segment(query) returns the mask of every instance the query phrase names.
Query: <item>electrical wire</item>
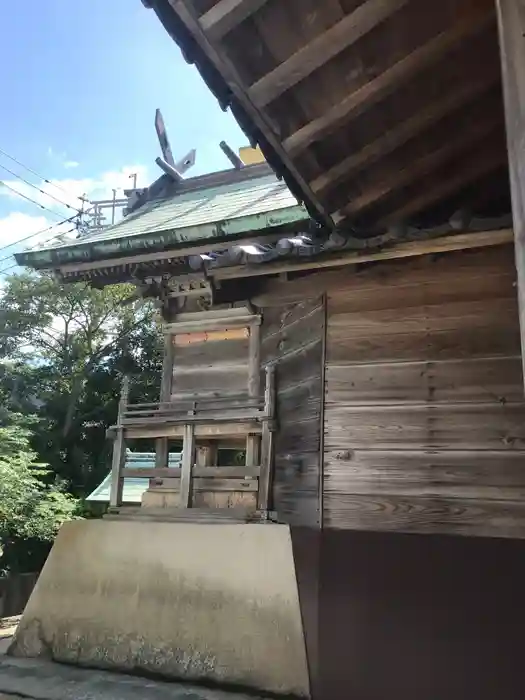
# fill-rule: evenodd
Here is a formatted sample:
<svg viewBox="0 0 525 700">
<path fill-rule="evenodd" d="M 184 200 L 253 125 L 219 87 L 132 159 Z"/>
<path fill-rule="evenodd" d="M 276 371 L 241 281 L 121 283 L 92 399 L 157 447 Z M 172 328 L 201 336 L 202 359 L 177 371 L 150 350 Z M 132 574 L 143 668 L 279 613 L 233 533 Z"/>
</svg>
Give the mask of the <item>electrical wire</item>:
<svg viewBox="0 0 525 700">
<path fill-rule="evenodd" d="M 0 275 L 2 275 L 4 274 L 11 269 L 12 269 L 19 266 L 18 265 L 17 263 L 14 264 L 2 270 L 0 270 Z"/>
<path fill-rule="evenodd" d="M 44 245 L 52 241 L 58 237 L 56 236 L 62 236 L 77 230 L 76 226 L 69 229 L 69 230 L 52 237 L 43 242 L 42 245 Z M 0 270 L 0 275 L 5 274 L 9 270 L 15 268 L 19 266 L 17 262 L 16 262 L 6 268 Z M 10 255 L 0 259 L 0 262 L 10 259 L 14 255 Z"/>
<path fill-rule="evenodd" d="M 0 154 L 6 157 L 26 170 L 34 175 L 47 184 L 51 185 L 65 194 L 70 196 L 66 190 L 55 183 L 42 176 L 34 170 L 17 159 L 6 152 L 0 148 Z M 75 199 L 76 198 L 83 202 L 91 203 L 88 199 L 75 195 Z"/>
<path fill-rule="evenodd" d="M 31 198 L 19 192 L 14 188 L 9 185 L 4 181 L 0 181 L 0 184 L 10 190 L 17 195 L 30 202 L 41 209 L 48 212 L 61 219 L 63 218 L 63 214 L 60 214 L 37 202 Z"/>
<path fill-rule="evenodd" d="M 35 189 L 42 194 L 51 198 L 58 203 L 73 211 L 80 213 L 80 210 L 79 210 L 48 192 L 46 192 L 39 187 L 23 177 L 19 175 L 5 166 L 0 164 L 0 168 L 1 168 L 31 187 Z"/>
<path fill-rule="evenodd" d="M 48 227 L 31 234 L 23 238 L 1 247 L 0 248 L 0 252 L 18 244 L 25 242 L 30 239 L 40 235 L 49 231 L 63 224 L 68 223 L 72 221 L 77 218 L 77 215 L 71 217 L 60 222 L 55 223 Z M 6 257 L 0 259 L 0 263 L 4 260 L 8 259 L 13 255 L 11 254 Z"/>
</svg>

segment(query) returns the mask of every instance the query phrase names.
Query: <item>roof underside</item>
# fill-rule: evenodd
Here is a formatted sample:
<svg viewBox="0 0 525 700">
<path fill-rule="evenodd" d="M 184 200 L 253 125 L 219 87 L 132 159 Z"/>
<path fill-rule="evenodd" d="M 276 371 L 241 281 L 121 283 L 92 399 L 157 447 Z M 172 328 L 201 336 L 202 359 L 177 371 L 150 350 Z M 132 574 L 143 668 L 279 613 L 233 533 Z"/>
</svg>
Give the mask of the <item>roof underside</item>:
<svg viewBox="0 0 525 700">
<path fill-rule="evenodd" d="M 195 63 L 223 106 L 229 105 L 242 126 L 261 147 L 270 163 L 319 220 L 368 235 L 400 224 L 437 225 L 459 208 L 469 208 L 475 215 L 499 215 L 510 211 L 510 205 L 495 5 L 494 0 L 442 0 L 438 3 L 415 0 L 154 0 L 143 1 L 153 8 L 188 60 Z"/>
</svg>

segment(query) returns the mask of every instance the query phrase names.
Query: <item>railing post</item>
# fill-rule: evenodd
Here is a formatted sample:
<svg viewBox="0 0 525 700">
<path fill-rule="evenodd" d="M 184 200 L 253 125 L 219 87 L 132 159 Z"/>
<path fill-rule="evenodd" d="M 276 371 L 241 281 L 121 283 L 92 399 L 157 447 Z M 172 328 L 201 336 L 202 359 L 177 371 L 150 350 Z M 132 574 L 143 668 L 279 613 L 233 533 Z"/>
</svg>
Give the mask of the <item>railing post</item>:
<svg viewBox="0 0 525 700">
<path fill-rule="evenodd" d="M 180 507 L 187 508 L 191 507 L 192 495 L 193 466 L 195 459 L 195 427 L 194 423 L 187 423 L 184 427 L 183 449 L 181 470 L 180 489 Z"/>
<path fill-rule="evenodd" d="M 126 447 L 125 443 L 123 423 L 123 416 L 127 406 L 129 398 L 129 377 L 125 376 L 122 383 L 121 393 L 119 405 L 116 434 L 113 446 L 112 471 L 110 497 L 110 507 L 118 507 L 122 505 L 123 480 L 122 472 L 125 462 Z"/>
<path fill-rule="evenodd" d="M 261 444 L 261 465 L 259 482 L 258 503 L 258 510 L 269 511 L 271 486 L 273 466 L 273 423 L 275 415 L 275 368 L 272 364 L 266 367 L 266 380 L 264 397 L 265 401 L 264 410 L 265 416 L 262 427 Z"/>
<path fill-rule="evenodd" d="M 160 393 L 160 403 L 170 401 L 172 388 L 174 358 L 173 335 L 169 334 L 165 334 L 164 339 L 164 349 L 162 375 Z M 156 468 L 163 468 L 168 466 L 169 458 L 169 445 L 168 438 L 160 438 L 156 440 Z"/>
<path fill-rule="evenodd" d="M 249 354 L 248 377 L 248 397 L 253 398 L 260 398 L 260 324 L 256 324 L 249 327 Z M 255 435 L 249 434 L 246 439 L 246 457 L 245 462 L 246 466 L 256 466 L 260 463 L 261 449 L 261 439 L 259 435 Z"/>
</svg>

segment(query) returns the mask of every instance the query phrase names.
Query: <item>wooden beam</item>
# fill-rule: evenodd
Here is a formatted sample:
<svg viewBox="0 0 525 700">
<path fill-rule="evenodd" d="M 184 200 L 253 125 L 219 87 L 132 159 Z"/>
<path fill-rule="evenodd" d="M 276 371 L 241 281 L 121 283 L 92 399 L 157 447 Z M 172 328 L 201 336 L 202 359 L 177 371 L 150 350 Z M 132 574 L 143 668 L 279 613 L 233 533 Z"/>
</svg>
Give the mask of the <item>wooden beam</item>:
<svg viewBox="0 0 525 700">
<path fill-rule="evenodd" d="M 283 145 L 287 153 L 298 154 L 313 143 L 332 133 L 343 124 L 355 118 L 390 94 L 401 85 L 439 60 L 448 52 L 489 25 L 495 18 L 491 7 L 490 11 L 476 12 L 453 24 L 450 29 L 443 32 L 396 63 L 374 79 L 359 88 L 319 117 L 311 121 L 284 140 Z"/>
<path fill-rule="evenodd" d="M 325 64 L 344 50 L 356 42 L 408 2 L 408 0 L 368 0 L 356 9 L 322 34 L 303 47 L 269 73 L 264 76 L 251 86 L 248 92 L 249 96 L 258 107 L 263 107 Z"/>
<path fill-rule="evenodd" d="M 346 206 L 332 214 L 334 221 L 338 223 L 350 216 L 355 216 L 381 199 L 423 177 L 470 147 L 477 142 L 487 137 L 497 126 L 501 125 L 500 114 L 496 113 L 473 125 L 466 133 L 463 129 L 435 150 L 425 154 L 420 158 L 403 169 L 393 172 L 390 176 L 379 182 L 350 201 Z"/>
<path fill-rule="evenodd" d="M 193 470 L 193 478 L 236 478 L 240 479 L 249 478 L 255 478 L 259 477 L 260 471 L 260 466 L 255 466 L 248 468 L 245 466 L 225 467 L 209 466 L 208 467 L 196 466 Z M 123 478 L 160 478 L 181 479 L 181 469 L 172 467 L 163 469 L 127 468 L 123 470 Z"/>
<path fill-rule="evenodd" d="M 468 81 L 451 94 L 446 95 L 397 125 L 359 151 L 348 156 L 339 163 L 323 173 L 309 184 L 311 188 L 316 194 L 322 192 L 344 180 L 350 178 L 353 174 L 392 152 L 448 115 L 454 112 L 484 92 L 489 90 L 499 79 L 499 72 L 495 72 L 490 75 L 484 75 L 476 80 Z"/>
<path fill-rule="evenodd" d="M 438 186 L 430 190 L 426 190 L 419 196 L 412 199 L 406 204 L 376 223 L 379 228 L 406 221 L 411 217 L 429 207 L 450 196 L 464 187 L 499 167 L 505 163 L 505 151 L 488 152 L 480 158 L 468 161 L 465 166 L 459 169 L 454 176 L 442 179 Z"/>
<path fill-rule="evenodd" d="M 124 429 L 122 425 L 122 417 L 129 399 L 129 377 L 125 376 L 122 383 L 118 412 L 117 429 L 113 445 L 112 468 L 111 475 L 110 498 L 109 502 L 111 507 L 118 507 L 122 505 L 123 482 L 122 476 L 122 472 L 124 468 L 126 455 L 126 443 Z"/>
<path fill-rule="evenodd" d="M 160 394 L 160 402 L 165 402 L 170 399 L 172 391 L 173 368 L 174 362 L 174 348 L 171 336 L 164 335 L 164 346 L 162 372 Z M 167 438 L 161 438 L 156 441 L 155 451 L 156 453 L 156 468 L 168 467 L 169 451 L 169 443 Z"/>
<path fill-rule="evenodd" d="M 213 239 L 207 239 L 207 242 L 183 248 L 154 253 L 140 253 L 133 255 L 89 262 L 75 263 L 49 264 L 49 269 L 57 269 L 63 276 L 77 272 L 83 272 L 126 265 L 176 260 L 189 255 L 223 250 L 228 245 L 235 245 L 236 241 L 231 241 L 227 244 L 223 241 L 218 243 Z M 278 234 L 267 234 L 251 236 L 246 238 L 242 237 L 242 244 L 273 243 L 283 237 L 282 232 Z M 202 272 L 198 272 L 185 275 L 186 280 L 202 280 L 204 276 Z M 155 276 L 155 272 L 151 271 L 150 276 Z M 304 226 L 304 221 L 300 225 Z M 296 228 L 300 230 L 300 226 Z"/>
<path fill-rule="evenodd" d="M 164 325 L 164 333 L 174 335 L 207 332 L 218 331 L 230 329 L 237 329 L 242 330 L 260 324 L 260 316 L 254 315 L 250 315 L 245 317 L 227 318 L 220 319 L 213 321 L 208 321 L 178 322 Z"/>
<path fill-rule="evenodd" d="M 517 274 L 517 290 L 520 322 L 523 374 L 525 379 L 525 149 L 525 4 L 524 0 L 496 0 L 499 29 L 507 137 L 507 141 L 515 242 L 515 254 Z"/>
<path fill-rule="evenodd" d="M 218 49 L 202 29 L 189 0 L 168 0 L 171 6 L 197 43 L 207 58 L 223 78 L 234 96 L 254 126 L 263 134 L 268 145 L 305 194 L 305 198 L 318 213 L 321 219 L 327 226 L 332 227 L 332 223 L 319 202 L 314 197 L 309 188 L 308 184 L 283 147 L 282 141 L 267 117 L 260 112 L 249 98 L 247 92 L 235 67 L 223 51 Z"/>
<path fill-rule="evenodd" d="M 247 433 L 257 433 L 262 431 L 262 425 L 255 421 L 246 421 L 246 423 L 237 422 L 229 423 L 219 423 L 215 424 L 205 423 L 201 425 L 195 424 L 195 436 L 199 438 L 215 439 L 220 437 L 235 440 L 243 441 L 243 445 L 239 441 L 239 449 L 244 448 L 244 440 Z M 130 426 L 124 428 L 125 437 L 132 439 L 153 439 L 159 437 L 182 438 L 184 435 L 184 425 L 179 424 L 175 425 L 161 425 L 152 426 L 148 425 L 142 426 Z"/>
<path fill-rule="evenodd" d="M 183 447 L 180 482 L 180 503 L 181 507 L 191 507 L 192 495 L 192 491 L 193 471 L 195 459 L 195 432 L 193 424 L 186 424 L 184 428 Z"/>
<path fill-rule="evenodd" d="M 202 29 L 209 38 L 215 41 L 221 40 L 224 36 L 266 4 L 267 0 L 219 0 L 213 7 L 202 15 L 199 19 L 199 23 Z"/>
<path fill-rule="evenodd" d="M 284 272 L 291 272 L 305 270 L 316 270 L 386 260 L 421 256 L 427 254 L 440 253 L 502 245 L 513 241 L 513 231 L 509 229 L 501 229 L 482 232 L 457 234 L 430 240 L 403 242 L 376 252 L 350 252 L 323 259 L 316 259 L 306 263 L 289 263 L 285 262 L 265 265 L 255 268 L 249 268 L 241 266 L 222 270 L 218 273 L 221 279 L 228 278 L 274 275 Z"/>
<path fill-rule="evenodd" d="M 269 420 L 265 420 L 262 427 L 261 446 L 261 459 L 257 507 L 261 510 L 267 510 L 271 508 L 271 495 L 273 476 L 274 460 L 273 427 Z M 268 365 L 266 369 L 265 400 L 265 409 L 267 414 L 273 422 L 276 398 L 275 393 L 275 365 Z"/>
</svg>

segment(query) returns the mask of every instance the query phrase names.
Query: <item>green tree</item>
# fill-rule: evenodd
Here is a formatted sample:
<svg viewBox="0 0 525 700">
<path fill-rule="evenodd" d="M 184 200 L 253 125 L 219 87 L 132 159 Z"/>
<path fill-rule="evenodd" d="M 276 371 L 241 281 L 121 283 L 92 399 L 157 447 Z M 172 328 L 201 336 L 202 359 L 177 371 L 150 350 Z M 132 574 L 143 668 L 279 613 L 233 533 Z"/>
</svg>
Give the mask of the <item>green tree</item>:
<svg viewBox="0 0 525 700">
<path fill-rule="evenodd" d="M 4 413 L 3 418 L 0 424 L 0 572 L 13 571 L 22 572 L 39 570 L 42 566 L 58 529 L 63 522 L 74 517 L 78 507 L 78 502 L 64 491 L 64 486 L 57 481 L 47 469 L 36 461 L 36 455 L 30 447 L 29 420 L 22 415 Z"/>
<path fill-rule="evenodd" d="M 123 375 L 132 374 L 132 395 L 138 399 L 155 400 L 158 396 L 162 357 L 161 336 L 153 304 L 136 298 L 132 285 L 117 285 L 95 289 L 83 283 L 64 285 L 50 275 L 25 272 L 8 278 L 0 295 L 0 367 L 5 405 L 18 412 L 35 414 L 39 418 L 30 443 L 40 460 L 48 464 L 54 473 L 66 481 L 71 492 L 82 497 L 107 474 L 109 446 L 106 440 L 106 430 L 116 419 L 119 394 Z"/>
</svg>

